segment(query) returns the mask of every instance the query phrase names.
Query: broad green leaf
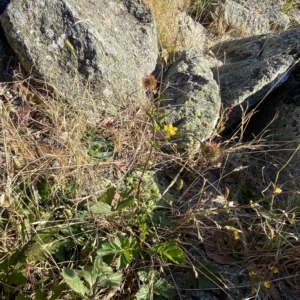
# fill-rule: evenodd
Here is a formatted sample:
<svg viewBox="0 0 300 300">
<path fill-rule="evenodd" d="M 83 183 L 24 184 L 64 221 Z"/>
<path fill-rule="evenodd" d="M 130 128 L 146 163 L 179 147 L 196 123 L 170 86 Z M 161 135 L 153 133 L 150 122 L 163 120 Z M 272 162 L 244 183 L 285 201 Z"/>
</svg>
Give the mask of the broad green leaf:
<svg viewBox="0 0 300 300">
<path fill-rule="evenodd" d="M 176 264 L 180 265 L 184 263 L 185 261 L 185 257 L 183 251 L 179 248 L 175 242 L 166 242 L 164 243 L 159 243 L 153 246 L 152 250 L 156 253 L 159 254 L 164 262 L 169 261 L 171 261 Z"/>
<path fill-rule="evenodd" d="M 95 276 L 93 276 L 92 271 L 92 267 L 90 266 L 85 266 L 84 265 L 83 270 L 80 271 L 80 276 L 81 274 L 83 278 L 88 282 L 90 290 L 91 289 L 92 289 L 94 284 L 95 284 L 97 277 Z"/>
<path fill-rule="evenodd" d="M 65 283 L 63 283 L 56 285 L 53 283 L 53 293 L 50 299 L 48 300 L 55 300 L 59 299 L 60 295 L 61 295 L 62 291 L 66 290 L 67 287 Z"/>
<path fill-rule="evenodd" d="M 129 195 L 127 198 L 123 199 L 123 196 L 118 203 L 117 207 L 117 211 L 118 209 L 119 211 L 125 208 L 132 206 L 134 204 L 135 196 L 133 195 Z"/>
<path fill-rule="evenodd" d="M 154 270 L 150 269 L 152 270 L 146 270 L 140 271 L 138 272 L 139 278 L 143 283 L 142 287 L 140 289 L 135 296 L 138 299 L 144 299 L 142 300 L 149 299 L 160 299 L 163 297 L 168 299 L 174 299 L 175 295 L 174 289 L 173 288 L 165 279 L 161 278 L 160 279 L 160 274 L 158 271 Z M 163 296 L 161 297 L 157 297 L 159 296 Z"/>
<path fill-rule="evenodd" d="M 120 256 L 118 260 L 117 265 L 118 269 L 122 269 L 126 267 L 130 262 L 131 260 L 131 253 L 126 251 L 124 251 Z"/>
<path fill-rule="evenodd" d="M 6 277 L 8 284 L 13 285 L 22 285 L 27 283 L 27 277 L 25 275 L 25 269 L 24 271 L 14 270 L 13 272 Z"/>
<path fill-rule="evenodd" d="M 66 282 L 69 287 L 75 292 L 84 297 L 85 293 L 89 292 L 88 291 L 88 290 L 80 279 L 76 271 L 71 269 L 67 268 L 64 267 L 62 271 L 62 275 Z"/>
<path fill-rule="evenodd" d="M 107 201 L 109 202 L 105 202 L 110 205 L 111 205 L 112 202 L 115 196 L 116 192 L 116 188 L 115 187 L 112 187 L 108 188 L 106 193 L 107 195 Z"/>
<path fill-rule="evenodd" d="M 116 188 L 115 187 L 111 187 L 107 189 L 106 193 L 99 198 L 98 201 L 101 202 L 105 203 L 111 206 L 111 204 L 114 198 L 116 192 Z"/>
<path fill-rule="evenodd" d="M 112 242 L 110 243 L 105 243 L 101 246 L 103 247 L 97 251 L 97 254 L 101 256 L 112 255 L 117 254 L 122 252 L 122 250 L 116 245 Z"/>
<path fill-rule="evenodd" d="M 91 204 L 90 208 L 91 210 L 94 214 L 105 215 L 111 215 L 115 213 L 111 210 L 111 206 L 103 202 L 96 202 L 92 204 Z"/>
<path fill-rule="evenodd" d="M 160 295 L 168 299 L 174 299 L 174 298 L 176 294 L 173 287 L 167 282 L 167 280 L 160 278 L 154 283 L 153 288 L 153 293 L 157 295 Z"/>
<path fill-rule="evenodd" d="M 0 264 L 0 270 L 6 273 L 8 273 L 10 268 L 15 266 L 19 263 L 25 263 L 26 260 L 25 260 L 24 256 L 20 255 L 22 250 L 16 249 L 15 248 L 10 256 L 5 258 Z M 2 261 L 2 256 L 1 259 Z"/>
<path fill-rule="evenodd" d="M 105 274 L 97 279 L 96 285 L 99 286 L 107 287 L 108 286 L 114 288 L 119 288 L 122 281 L 122 273 L 120 272 L 116 272 L 109 275 L 107 273 L 105 276 Z"/>
<path fill-rule="evenodd" d="M 152 217 L 152 222 L 158 227 L 163 228 L 168 227 L 169 229 L 172 225 L 172 222 L 167 218 L 166 213 L 166 212 L 161 210 L 157 210 L 153 212 Z"/>
<path fill-rule="evenodd" d="M 148 285 L 142 285 L 138 292 L 136 293 L 135 298 L 138 300 L 151 300 L 151 295 L 150 290 Z"/>
<path fill-rule="evenodd" d="M 35 300 L 47 300 L 48 298 L 47 299 L 47 294 L 43 292 L 39 289 L 37 289 L 35 293 Z"/>
<path fill-rule="evenodd" d="M 136 240 L 131 237 L 127 238 L 122 236 L 117 236 L 113 242 L 105 243 L 102 245 L 102 249 L 98 250 L 97 253 L 100 256 L 115 255 L 119 255 L 118 262 L 118 267 L 120 268 L 124 268 L 130 261 L 132 257 L 137 259 L 138 251 L 138 245 Z"/>
<path fill-rule="evenodd" d="M 144 270 L 138 271 L 139 279 L 145 284 L 149 284 L 150 282 L 152 283 L 156 281 L 160 278 L 160 274 L 157 270 L 153 269 L 149 269 L 151 270 Z"/>
<path fill-rule="evenodd" d="M 97 255 L 94 261 L 93 268 L 93 269 L 97 275 L 101 274 L 106 271 L 106 272 L 109 272 L 110 267 L 107 267 L 105 263 L 103 261 L 102 257 L 98 255 Z M 106 268 L 107 268 L 109 269 L 104 269 Z M 106 270 L 104 271 L 102 270 Z"/>
</svg>

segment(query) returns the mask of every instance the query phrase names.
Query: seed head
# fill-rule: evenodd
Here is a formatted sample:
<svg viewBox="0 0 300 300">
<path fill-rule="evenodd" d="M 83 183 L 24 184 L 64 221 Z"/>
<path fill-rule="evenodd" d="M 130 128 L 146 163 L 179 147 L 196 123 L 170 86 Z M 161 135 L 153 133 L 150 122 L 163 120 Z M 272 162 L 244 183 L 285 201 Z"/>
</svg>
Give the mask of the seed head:
<svg viewBox="0 0 300 300">
<path fill-rule="evenodd" d="M 157 82 L 155 78 L 152 74 L 147 74 L 149 75 L 145 75 L 143 79 L 143 85 L 145 89 L 149 91 L 153 91 L 156 88 Z"/>
</svg>

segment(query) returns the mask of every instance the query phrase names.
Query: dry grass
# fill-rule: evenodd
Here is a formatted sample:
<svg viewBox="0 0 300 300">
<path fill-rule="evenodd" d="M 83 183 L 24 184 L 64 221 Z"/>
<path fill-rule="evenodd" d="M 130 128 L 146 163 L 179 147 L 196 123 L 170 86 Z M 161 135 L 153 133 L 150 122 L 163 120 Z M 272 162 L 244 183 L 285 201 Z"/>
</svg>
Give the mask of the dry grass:
<svg viewBox="0 0 300 300">
<path fill-rule="evenodd" d="M 287 190 L 283 193 L 274 193 L 274 165 L 270 163 L 274 151 L 279 151 L 283 145 L 271 145 L 266 142 L 265 131 L 247 143 L 243 141 L 244 131 L 253 113 L 245 114 L 241 124 L 229 139 L 225 140 L 220 137 L 218 131 L 194 157 L 184 158 L 178 153 L 164 153 L 160 147 L 167 140 L 162 136 L 156 141 L 153 131 L 153 122 L 147 115 L 148 111 L 156 112 L 151 99 L 141 107 L 129 106 L 115 115 L 106 114 L 94 124 L 90 123 L 84 107 L 73 107 L 56 98 L 52 91 L 43 83 L 23 74 L 20 69 L 14 69 L 11 83 L 2 83 L 3 102 L 1 107 L 0 180 L 0 226 L 1 230 L 0 249 L 1 253 L 0 264 L 15 256 L 25 257 L 20 263 L 27 278 L 26 284 L 13 284 L 0 273 L 0 278 L 9 288 L 12 299 L 20 289 L 30 299 L 35 299 L 37 287 L 50 295 L 54 285 L 62 282 L 61 270 L 64 265 L 72 268 L 90 265 L 104 241 L 112 241 L 118 235 L 140 239 L 141 233 L 139 209 L 133 211 L 135 223 L 126 215 L 108 216 L 93 213 L 89 206 L 105 193 L 108 187 L 114 186 L 118 190 L 113 200 L 118 201 L 125 179 L 129 177 L 133 170 L 150 169 L 163 173 L 166 183 L 162 192 L 163 207 L 173 224 L 163 229 L 152 220 L 154 234 L 145 243 L 141 242 L 142 255 L 140 260 L 134 260 L 124 269 L 120 290 L 114 291 L 107 289 L 101 294 L 114 299 L 128 299 L 142 286 L 136 272 L 143 267 L 163 270 L 177 289 L 178 297 L 189 289 L 199 290 L 204 289 L 223 291 L 230 299 L 241 299 L 245 293 L 278 299 L 278 292 L 299 296 L 299 282 L 300 262 L 298 237 L 299 217 L 299 193 L 294 190 Z M 190 2 L 182 0 L 176 2 L 169 0 L 147 0 L 154 14 L 158 26 L 161 48 L 174 49 L 178 30 L 174 21 L 178 7 L 190 10 Z M 188 262 L 183 270 L 174 269 L 172 265 L 156 257 L 150 252 L 152 244 L 158 241 L 176 241 L 185 252 Z M 89 153 L 89 145 L 101 140 L 112 146 L 113 154 L 101 159 L 93 158 Z M 35 239 L 44 229 L 68 249 L 60 261 L 52 250 L 47 239 Z M 239 290 L 239 283 L 228 278 L 227 266 L 224 270 L 221 264 L 239 267 L 238 271 L 243 278 L 243 286 Z M 207 2 L 198 0 L 196 15 L 200 18 Z M 59 299 L 70 299 L 72 293 L 66 286 Z M 144 177 L 128 186 L 135 189 L 147 181 Z M 44 257 L 34 248 L 34 243 L 44 247 Z M 228 116 L 224 113 L 224 117 L 220 119 L 219 131 Z M 286 162 L 280 162 L 281 166 L 280 172 L 287 166 Z M 213 263 L 221 268 L 219 272 L 212 268 Z M 0 295 L 8 295 L 7 290 L 1 289 Z M 186 282 L 180 282 L 186 275 L 190 276 Z M 191 277 L 198 283 L 191 287 Z M 117 266 L 113 260 L 112 265 L 115 271 Z M 217 149 L 217 155 L 209 156 Z M 243 291 L 236 295 L 234 290 Z"/>
<path fill-rule="evenodd" d="M 177 40 L 179 37 L 179 29 L 177 20 L 176 16 L 179 10 L 184 10 L 188 9 L 190 2 L 189 0 L 146 0 L 145 2 L 148 4 L 154 16 L 155 21 L 157 26 L 159 45 L 160 49 L 167 49 L 168 51 L 172 51 L 176 50 Z"/>
</svg>

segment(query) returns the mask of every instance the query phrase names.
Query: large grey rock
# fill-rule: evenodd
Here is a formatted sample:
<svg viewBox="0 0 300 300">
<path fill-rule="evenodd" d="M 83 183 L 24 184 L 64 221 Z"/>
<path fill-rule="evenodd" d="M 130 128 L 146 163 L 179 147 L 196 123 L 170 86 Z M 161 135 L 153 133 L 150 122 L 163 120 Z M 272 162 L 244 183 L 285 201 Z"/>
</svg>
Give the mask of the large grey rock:
<svg viewBox="0 0 300 300">
<path fill-rule="evenodd" d="M 242 36 L 263 34 L 268 33 L 272 30 L 283 30 L 288 27 L 290 20 L 288 16 L 282 12 L 281 8 L 284 0 L 275 0 L 271 2 L 267 0 L 218 0 L 211 3 L 209 10 L 212 15 L 214 20 L 219 24 L 219 30 L 225 31 L 228 30 L 232 30 Z"/>
<path fill-rule="evenodd" d="M 25 69 L 35 76 L 43 79 L 53 85 L 63 96 L 88 110 L 94 110 L 98 112 L 103 108 L 108 111 L 128 104 L 130 98 L 138 101 L 143 98 L 142 77 L 147 73 L 151 73 L 155 67 L 158 52 L 156 32 L 151 12 L 142 0 L 51 0 L 12 0 L 1 18 L 1 23 L 4 29 L 8 41 Z"/>
<path fill-rule="evenodd" d="M 254 10 L 244 6 L 232 0 L 218 0 L 210 5 L 209 9 L 213 17 L 214 21 L 219 24 L 219 31 L 225 31 L 229 29 L 233 29 L 239 33 L 239 35 L 254 35 L 261 34 L 269 32 L 269 24 L 268 20 L 258 12 Z"/>
<path fill-rule="evenodd" d="M 239 4 L 240 4 L 251 12 L 259 13 L 265 20 L 268 20 L 270 30 L 275 30 L 277 31 L 287 29 L 290 21 L 289 17 L 284 13 L 282 8 L 285 0 L 271 0 L 273 1 L 267 0 L 232 0 Z"/>
<path fill-rule="evenodd" d="M 194 20 L 188 15 L 184 12 L 179 12 L 176 17 L 178 24 L 178 30 L 179 28 L 178 35 L 177 50 L 191 50 L 195 52 L 204 52 L 207 45 L 207 30 L 198 22 Z"/>
<path fill-rule="evenodd" d="M 300 31 L 296 29 L 292 29 L 275 35 L 264 35 L 229 41 L 215 46 L 212 50 L 217 58 L 225 63 L 222 67 L 212 68 L 216 78 L 220 81 L 222 100 L 225 108 L 232 105 L 236 106 L 230 116 L 229 125 L 233 125 L 241 119 L 242 113 L 240 106 L 241 104 L 244 109 L 253 107 L 257 103 L 270 91 L 280 86 L 287 78 L 289 74 L 289 70 L 295 61 L 299 52 L 300 38 Z"/>
<path fill-rule="evenodd" d="M 265 164 L 264 168 L 264 172 L 269 179 L 267 183 L 275 181 L 276 173 L 284 166 L 285 166 L 279 174 L 277 184 L 285 194 L 278 198 L 287 202 L 280 203 L 287 208 L 291 205 L 295 206 L 300 205 L 300 198 L 299 194 L 300 188 L 300 148 L 296 153 L 295 151 L 300 144 L 300 65 L 298 64 L 292 68 L 292 73 L 286 82 L 285 82 L 275 91 L 268 96 L 259 108 L 259 112 L 253 116 L 246 133 L 250 138 L 258 135 L 269 123 L 268 132 L 264 135 L 270 145 L 272 145 L 262 160 Z M 273 117 L 278 113 L 278 117 L 274 120 Z"/>
<path fill-rule="evenodd" d="M 219 88 L 209 67 L 209 63 L 201 54 L 190 51 L 182 51 L 176 60 L 164 76 L 164 82 L 169 86 L 164 93 L 164 99 L 161 104 L 167 116 L 165 120 L 167 123 L 171 123 L 177 127 L 181 138 L 177 148 L 183 150 L 190 150 L 195 147 L 199 147 L 199 140 L 203 141 L 209 137 L 212 133 L 219 117 L 219 112 L 221 104 L 219 93 Z M 192 138 L 194 135 L 197 139 Z"/>
</svg>

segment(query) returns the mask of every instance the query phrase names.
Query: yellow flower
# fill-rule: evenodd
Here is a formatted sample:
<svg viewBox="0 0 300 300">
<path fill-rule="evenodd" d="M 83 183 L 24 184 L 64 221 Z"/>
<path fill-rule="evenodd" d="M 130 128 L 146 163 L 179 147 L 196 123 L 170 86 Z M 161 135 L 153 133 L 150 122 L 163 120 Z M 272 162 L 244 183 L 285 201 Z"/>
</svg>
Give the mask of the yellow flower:
<svg viewBox="0 0 300 300">
<path fill-rule="evenodd" d="M 169 125 L 165 125 L 164 128 L 165 135 L 168 140 L 170 137 L 175 135 L 177 131 L 178 128 L 177 127 L 173 127 L 173 125 L 171 124 L 167 124 Z"/>
<path fill-rule="evenodd" d="M 275 186 L 273 192 L 275 194 L 280 194 L 282 191 L 282 189 L 278 188 L 280 187 Z"/>
<path fill-rule="evenodd" d="M 233 233 L 235 241 L 236 240 L 240 239 L 239 238 L 239 234 L 238 231 L 234 231 Z"/>
<path fill-rule="evenodd" d="M 263 284 L 265 288 L 269 289 L 271 285 L 269 281 L 264 281 Z"/>
<path fill-rule="evenodd" d="M 272 265 L 269 269 L 275 274 L 279 273 L 279 271 L 277 267 L 273 266 Z"/>
<path fill-rule="evenodd" d="M 258 274 L 254 271 L 250 271 L 249 274 L 250 277 L 252 277 Z"/>
</svg>

